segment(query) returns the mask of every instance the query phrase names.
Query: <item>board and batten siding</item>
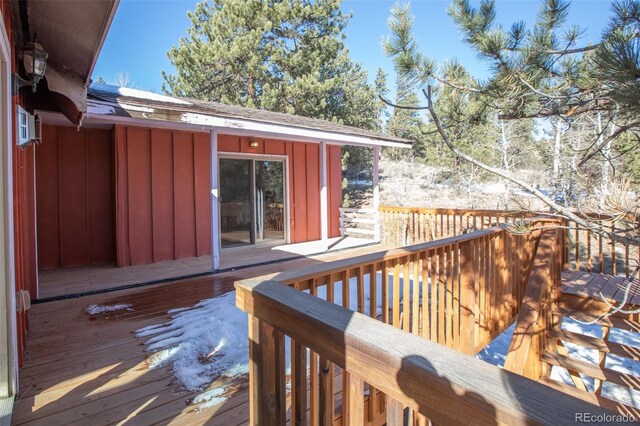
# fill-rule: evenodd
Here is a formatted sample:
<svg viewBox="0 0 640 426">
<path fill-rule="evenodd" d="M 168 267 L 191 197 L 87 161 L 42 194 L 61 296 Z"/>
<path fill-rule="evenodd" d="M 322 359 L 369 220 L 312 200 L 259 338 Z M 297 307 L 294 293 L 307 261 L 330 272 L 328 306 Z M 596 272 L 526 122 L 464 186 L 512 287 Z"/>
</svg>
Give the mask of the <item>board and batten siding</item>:
<svg viewBox="0 0 640 426">
<path fill-rule="evenodd" d="M 45 269 L 76 266 L 99 263 L 113 263 L 115 259 L 115 244 L 114 231 L 115 225 L 113 167 L 113 136 L 109 129 L 78 129 L 67 127 L 44 125 L 43 130 L 43 144 L 36 146 L 36 189 L 38 252 L 38 268 Z"/>
<path fill-rule="evenodd" d="M 210 221 L 210 146 L 208 133 L 190 132 L 117 125 L 115 129 L 116 151 L 116 220 L 117 266 L 137 265 L 211 254 Z"/>
<path fill-rule="evenodd" d="M 209 133 L 195 132 L 115 125 L 116 260 L 117 266 L 128 266 L 211 254 L 210 174 Z M 255 150 L 249 146 L 249 138 L 219 134 L 218 152 L 287 156 L 289 160 L 289 204 L 290 242 L 295 243 L 320 239 L 320 165 L 318 144 L 258 139 L 259 145 Z M 329 219 L 329 236 L 339 236 L 339 207 L 342 201 L 340 147 L 329 145 L 327 161 L 330 221 Z"/>
</svg>

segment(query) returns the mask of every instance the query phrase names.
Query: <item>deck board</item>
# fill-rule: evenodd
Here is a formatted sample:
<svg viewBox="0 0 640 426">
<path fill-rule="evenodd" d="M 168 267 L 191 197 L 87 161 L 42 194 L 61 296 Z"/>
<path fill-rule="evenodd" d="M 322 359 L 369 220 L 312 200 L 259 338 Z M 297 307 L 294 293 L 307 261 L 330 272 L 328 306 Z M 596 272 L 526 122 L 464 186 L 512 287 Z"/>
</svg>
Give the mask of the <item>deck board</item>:
<svg viewBox="0 0 640 426">
<path fill-rule="evenodd" d="M 159 262 L 151 264 L 118 268 L 113 265 L 102 264 L 40 271 L 38 276 L 39 288 L 37 298 L 42 299 L 94 291 L 100 291 L 121 286 L 150 282 L 170 278 L 184 277 L 190 275 L 212 273 L 211 255 L 198 257 Z M 268 262 L 279 261 L 331 251 L 342 250 L 372 244 L 371 240 L 349 237 L 333 238 L 325 242 L 321 241 L 275 246 L 250 246 L 225 249 L 221 251 L 220 270 L 228 270 Z"/>
<path fill-rule="evenodd" d="M 232 290 L 234 281 L 267 274 L 276 274 L 293 268 L 308 267 L 318 263 L 385 250 L 385 246 L 369 246 L 336 253 L 327 254 L 189 280 L 33 305 L 30 311 L 30 329 L 24 365 L 20 373 L 20 392 L 14 407 L 13 425 L 41 425 L 63 424 L 99 425 L 126 422 L 131 424 L 228 425 L 246 424 L 249 420 L 247 379 L 232 383 L 236 387 L 230 398 L 221 405 L 196 412 L 190 401 L 196 394 L 176 388 L 171 371 L 166 368 L 150 371 L 147 365 L 144 339 L 136 338 L 133 333 L 144 326 L 165 323 L 169 318 L 167 310 L 193 306 L 201 300 L 221 295 Z M 89 304 L 111 305 L 115 303 L 129 303 L 134 310 L 92 316 L 84 312 Z"/>
<path fill-rule="evenodd" d="M 627 284 L 623 277 L 597 273 L 591 273 L 580 271 L 562 271 L 562 286 L 563 292 L 586 297 L 600 299 L 599 293 L 609 301 L 622 302 L 624 298 L 624 289 Z M 640 283 L 638 277 L 631 284 L 631 286 L 627 303 L 635 305 L 640 304 Z"/>
</svg>

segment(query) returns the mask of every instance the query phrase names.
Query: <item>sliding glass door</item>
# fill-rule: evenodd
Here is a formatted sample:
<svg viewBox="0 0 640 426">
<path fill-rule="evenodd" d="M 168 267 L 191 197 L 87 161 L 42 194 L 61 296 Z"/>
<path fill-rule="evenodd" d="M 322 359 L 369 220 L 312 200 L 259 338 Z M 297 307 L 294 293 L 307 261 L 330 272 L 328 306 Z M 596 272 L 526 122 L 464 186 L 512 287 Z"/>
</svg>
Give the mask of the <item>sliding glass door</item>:
<svg viewBox="0 0 640 426">
<path fill-rule="evenodd" d="M 281 241 L 285 239 L 285 220 L 284 161 L 261 159 L 250 159 L 222 158 L 220 162 L 220 206 L 221 244 L 222 248 L 272 241 Z"/>
<path fill-rule="evenodd" d="M 256 241 L 281 240 L 285 238 L 284 229 L 285 218 L 284 213 L 284 163 L 281 161 L 255 161 L 255 192 L 256 214 Z"/>
<path fill-rule="evenodd" d="M 251 244 L 253 240 L 253 220 L 251 195 L 252 181 L 252 161 L 239 159 L 220 159 L 220 213 L 221 235 L 221 247 L 225 247 Z"/>
</svg>

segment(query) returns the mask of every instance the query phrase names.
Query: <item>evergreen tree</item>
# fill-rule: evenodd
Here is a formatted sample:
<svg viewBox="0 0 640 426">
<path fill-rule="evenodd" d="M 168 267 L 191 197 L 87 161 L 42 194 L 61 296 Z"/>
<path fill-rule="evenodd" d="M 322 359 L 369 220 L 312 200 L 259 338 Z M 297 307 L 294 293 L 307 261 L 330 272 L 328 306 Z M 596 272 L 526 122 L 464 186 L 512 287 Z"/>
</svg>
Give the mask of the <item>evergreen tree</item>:
<svg viewBox="0 0 640 426">
<path fill-rule="evenodd" d="M 373 89 L 367 82 L 367 73 L 360 65 L 353 62 L 344 44 L 344 31 L 350 17 L 340 11 L 341 0 L 214 0 L 198 3 L 194 11 L 187 13 L 192 23 L 186 38 L 181 38 L 178 45 L 171 48 L 168 55 L 177 72 L 173 74 L 163 72 L 163 91 L 173 95 L 267 109 L 334 121 L 363 128 L 375 129 L 378 124 L 379 105 Z"/>
</svg>

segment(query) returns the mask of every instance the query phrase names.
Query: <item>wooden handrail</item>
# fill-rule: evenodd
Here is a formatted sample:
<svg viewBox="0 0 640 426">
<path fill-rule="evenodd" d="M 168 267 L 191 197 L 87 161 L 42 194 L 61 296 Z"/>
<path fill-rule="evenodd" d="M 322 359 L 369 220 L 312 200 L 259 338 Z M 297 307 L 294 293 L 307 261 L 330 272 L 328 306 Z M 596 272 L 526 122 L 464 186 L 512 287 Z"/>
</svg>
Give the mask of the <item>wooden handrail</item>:
<svg viewBox="0 0 640 426">
<path fill-rule="evenodd" d="M 403 246 L 466 233 L 474 230 L 486 228 L 515 219 L 531 218 L 537 214 L 531 212 L 510 210 L 470 209 L 457 209 L 410 207 L 381 206 L 379 210 L 381 227 L 381 243 Z M 580 227 L 574 222 L 566 219 L 554 218 L 562 221 L 562 226 L 566 228 L 563 233 L 563 264 L 565 269 L 579 270 L 629 276 L 633 271 L 633 264 L 640 259 L 632 259 L 631 251 L 619 243 L 604 241 L 603 237 Z M 597 226 L 609 231 L 616 229 L 616 222 L 613 216 L 605 214 L 573 212 L 580 217 L 587 218 Z"/>
<path fill-rule="evenodd" d="M 491 235 L 495 235 L 505 230 L 505 226 L 501 225 L 467 234 L 445 238 L 433 241 L 416 244 L 363 255 L 354 257 L 350 257 L 332 262 L 313 265 L 302 269 L 286 271 L 277 275 L 277 280 L 284 284 L 290 284 L 305 281 L 322 276 L 347 270 L 366 264 L 377 262 L 391 261 L 424 251 L 433 251 L 433 250 L 467 242 Z M 305 291 L 307 288 L 298 288 Z"/>
<path fill-rule="evenodd" d="M 589 413 L 593 415 L 608 415 L 605 410 L 538 383 L 458 352 L 409 334 L 375 320 L 272 281 L 247 280 L 236 283 L 237 306 L 250 315 L 250 349 L 251 425 L 283 425 L 286 419 L 286 379 L 284 371 L 284 335 L 291 337 L 296 344 L 306 347 L 341 368 L 351 377 L 349 399 L 342 407 L 349 413 L 347 424 L 364 424 L 364 381 L 383 392 L 391 398 L 440 424 L 543 424 L 554 425 L 575 424 L 576 413 Z M 302 385 L 306 396 L 306 380 L 292 380 L 293 392 L 301 391 Z M 306 424 L 306 405 L 305 412 L 292 415 L 292 423 Z M 321 424 L 331 424 L 332 418 L 325 413 Z"/>
<path fill-rule="evenodd" d="M 561 284 L 560 271 L 562 266 L 559 259 L 560 254 L 558 250 L 560 239 L 561 229 L 543 231 L 532 265 L 520 311 L 519 311 L 512 339 L 503 368 L 538 381 L 544 374 L 541 358 L 548 349 L 547 333 L 555 325 L 554 321 L 553 310 L 558 298 Z"/>
<path fill-rule="evenodd" d="M 378 211 L 391 212 L 416 213 L 431 214 L 456 215 L 477 216 L 524 217 L 532 217 L 536 215 L 535 213 L 518 210 L 504 210 L 482 209 L 463 209 L 441 208 L 412 207 L 398 206 L 380 206 Z"/>
</svg>

